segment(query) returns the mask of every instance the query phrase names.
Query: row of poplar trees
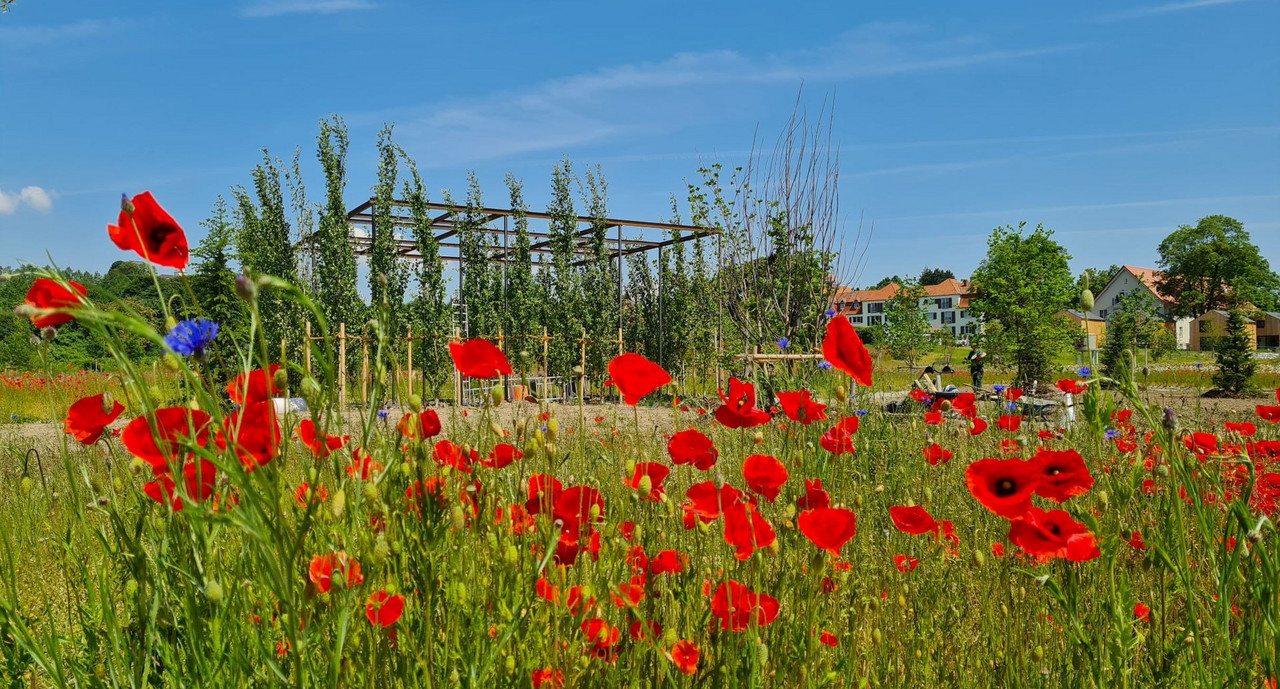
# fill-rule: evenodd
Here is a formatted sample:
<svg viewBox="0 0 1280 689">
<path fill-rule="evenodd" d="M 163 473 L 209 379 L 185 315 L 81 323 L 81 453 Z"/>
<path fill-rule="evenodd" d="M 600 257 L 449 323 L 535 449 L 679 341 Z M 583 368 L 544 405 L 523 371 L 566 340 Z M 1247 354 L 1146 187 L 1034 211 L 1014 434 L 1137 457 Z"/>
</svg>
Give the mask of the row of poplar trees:
<svg viewBox="0 0 1280 689">
<path fill-rule="evenodd" d="M 349 337 L 362 336 L 382 305 L 399 356 L 404 356 L 404 333 L 432 336 L 414 343 L 414 364 L 434 392 L 446 389 L 451 370 L 445 344 L 455 331 L 464 337 L 502 338 L 516 370 L 534 372 L 542 369 L 544 331 L 551 375 L 572 375 L 580 362 L 582 337 L 587 341 L 587 375 L 599 381 L 622 336 L 624 349 L 644 353 L 679 376 L 705 372 L 714 364 L 719 298 L 710 259 L 712 240 L 673 243 L 656 256 L 641 252 L 628 256 L 624 267 L 612 258 L 606 181 L 597 168 L 578 176 L 567 158 L 553 167 L 546 239 L 532 237 L 522 180 L 506 175 L 506 204 L 512 211 L 505 236 L 487 230 L 503 228 L 484 214 L 484 197 L 475 175 L 470 173 L 465 198 L 460 202 L 444 191 L 441 201 L 460 208 L 450 216 L 462 268 L 446 267 L 433 223 L 427 187 L 414 160 L 394 142 L 390 125 L 377 135 L 378 170 L 371 197 L 373 222 L 363 296 L 359 287 L 361 272 L 351 243 L 346 204 L 348 131 L 337 116 L 320 121 L 316 155 L 324 174 L 324 198 L 319 202 L 309 201 L 302 179 L 300 149 L 288 164 L 263 149 L 263 159 L 252 171 L 252 184 L 232 189 L 230 201 L 220 198 L 205 225 L 208 234 L 195 251 L 192 284 L 202 316 L 218 321 L 229 335 L 243 335 L 249 316 L 234 294 L 235 270 L 274 275 L 304 286 L 315 297 L 334 333 L 344 323 Z M 258 297 L 265 342 L 287 343 L 289 357 L 300 356 L 307 313 L 268 291 Z M 403 241 L 411 241 L 421 258 L 405 259 Z M 360 357 L 348 354 L 348 373 L 358 370 Z M 673 197 L 673 222 L 679 222 L 679 210 Z M 579 213 L 591 219 L 584 227 L 578 220 Z"/>
</svg>

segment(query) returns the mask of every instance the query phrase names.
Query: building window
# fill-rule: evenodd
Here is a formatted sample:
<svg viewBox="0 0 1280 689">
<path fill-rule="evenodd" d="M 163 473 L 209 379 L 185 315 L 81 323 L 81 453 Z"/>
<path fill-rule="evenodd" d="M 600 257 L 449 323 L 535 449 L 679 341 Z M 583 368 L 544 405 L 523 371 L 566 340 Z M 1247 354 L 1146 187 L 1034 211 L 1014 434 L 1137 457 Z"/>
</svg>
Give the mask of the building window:
<svg viewBox="0 0 1280 689">
<path fill-rule="evenodd" d="M 868 316 L 868 325 L 878 325 L 882 322 L 882 317 L 878 315 Z"/>
<path fill-rule="evenodd" d="M 884 304 L 883 302 L 875 302 L 866 304 L 866 312 L 870 314 L 877 314 L 883 312 Z"/>
<path fill-rule="evenodd" d="M 952 324 L 956 322 L 956 313 L 953 311 L 943 311 L 942 314 L 942 323 Z"/>
<path fill-rule="evenodd" d="M 943 309 L 948 309 L 952 308 L 953 304 L 953 297 L 946 297 L 944 298 L 940 298 L 934 299 L 934 303 L 936 308 Z"/>
<path fill-rule="evenodd" d="M 849 319 L 851 323 L 856 324 L 861 324 L 863 320 L 863 316 L 851 316 Z"/>
<path fill-rule="evenodd" d="M 967 318 L 967 311 L 965 310 L 961 310 L 958 316 L 962 319 Z"/>
<path fill-rule="evenodd" d="M 937 319 L 937 312 L 930 312 L 929 314 L 931 322 L 932 321 L 936 321 Z"/>
<path fill-rule="evenodd" d="M 1099 314 L 1100 318 L 1104 319 L 1107 318 L 1108 313 L 1108 309 L 1100 309 Z"/>
</svg>

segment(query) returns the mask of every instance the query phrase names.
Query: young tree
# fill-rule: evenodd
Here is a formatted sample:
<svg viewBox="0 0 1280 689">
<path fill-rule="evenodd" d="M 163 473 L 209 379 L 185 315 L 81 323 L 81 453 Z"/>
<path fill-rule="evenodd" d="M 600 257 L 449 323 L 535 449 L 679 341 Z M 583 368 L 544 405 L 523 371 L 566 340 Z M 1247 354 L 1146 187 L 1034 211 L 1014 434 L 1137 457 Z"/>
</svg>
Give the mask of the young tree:
<svg viewBox="0 0 1280 689">
<path fill-rule="evenodd" d="M 1127 370 L 1130 352 L 1135 354 L 1141 349 L 1156 349 L 1158 353 L 1165 351 L 1169 346 L 1170 337 L 1154 298 L 1146 290 L 1135 290 L 1123 295 L 1119 304 L 1114 307 L 1107 319 L 1105 340 L 1100 357 L 1103 370 L 1110 377 L 1120 379 L 1132 372 Z"/>
<path fill-rule="evenodd" d="M 192 253 L 199 260 L 191 278 L 191 288 L 198 302 L 198 309 L 193 309 L 189 317 L 199 316 L 219 323 L 222 341 L 240 338 L 247 323 L 243 302 L 235 295 L 235 274 L 231 268 L 234 228 L 229 220 L 226 200 L 219 195 L 210 217 L 201 223 L 208 233 Z"/>
<path fill-rule="evenodd" d="M 466 334 L 470 337 L 496 337 L 500 322 L 498 317 L 502 298 L 501 268 L 492 262 L 492 243 L 485 229 L 486 219 L 482 212 L 483 200 L 481 188 L 474 172 L 468 172 L 468 190 L 464 211 L 452 215 L 458 239 L 460 256 L 462 261 L 460 292 L 465 318 Z M 446 202 L 452 205 L 453 201 L 446 195 Z"/>
<path fill-rule="evenodd" d="M 948 279 L 954 279 L 955 275 L 951 270 L 941 268 L 925 267 L 922 271 L 918 281 L 919 285 L 926 286 L 940 284 Z"/>
<path fill-rule="evenodd" d="M 433 219 L 429 208 L 426 189 L 415 162 L 402 152 L 409 172 L 404 184 L 404 193 L 413 223 L 412 234 L 420 256 L 416 275 L 419 291 L 411 306 L 417 333 L 428 337 L 416 348 L 415 364 L 419 367 L 437 397 L 441 386 L 448 380 L 450 372 L 446 336 L 451 334 L 453 315 L 447 297 L 443 263 L 432 224 Z"/>
<path fill-rule="evenodd" d="M 1070 291 L 1070 296 L 1073 302 L 1079 299 L 1084 289 L 1089 289 L 1095 294 L 1102 290 L 1106 285 L 1121 269 L 1120 265 L 1113 264 L 1107 268 L 1087 268 L 1080 273 Z"/>
<path fill-rule="evenodd" d="M 326 192 L 324 204 L 321 208 L 314 241 L 315 261 L 314 267 L 317 301 L 334 333 L 343 322 L 354 329 L 364 322 L 365 308 L 357 291 L 357 270 L 355 257 L 350 242 L 344 193 L 346 182 L 347 129 L 344 122 L 336 116 L 319 122 L 320 131 L 317 137 L 317 157 L 324 171 Z M 349 367 L 355 366 L 356 357 L 349 357 Z"/>
<path fill-rule="evenodd" d="M 1220 341 L 1215 351 L 1215 358 L 1218 368 L 1213 377 L 1213 383 L 1220 389 L 1233 393 L 1239 393 L 1249 388 L 1250 380 L 1256 371 L 1257 366 L 1248 329 L 1248 321 L 1241 309 L 1232 309 L 1228 316 L 1226 334 Z"/>
<path fill-rule="evenodd" d="M 544 322 L 549 323 L 549 331 L 557 337 L 550 344 L 550 363 L 552 371 L 564 375 L 576 364 L 577 355 L 570 343 L 581 336 L 585 304 L 582 298 L 580 275 L 574 266 L 578 227 L 571 189 L 573 177 L 570 161 L 566 159 L 552 169 L 552 198 L 547 210 L 551 218 L 549 224 L 551 254 L 551 266 L 554 272 L 554 287 L 548 302 L 550 310 Z"/>
<path fill-rule="evenodd" d="M 1272 311 L 1280 300 L 1280 281 L 1239 220 L 1221 215 L 1203 217 L 1195 226 L 1182 225 L 1159 244 L 1159 268 L 1164 272 L 1159 284 L 1160 292 L 1173 301 L 1172 316 L 1198 317 L 1214 309 L 1232 309 L 1249 304 Z"/>
<path fill-rule="evenodd" d="M 971 309 L 984 319 L 984 340 L 992 351 L 1005 357 L 1017 370 L 1015 384 L 1025 388 L 1037 381 L 1044 383 L 1050 379 L 1052 358 L 1073 343 L 1078 331 L 1057 313 L 1070 305 L 1070 288 L 1074 281 L 1068 266 L 1070 256 L 1063 247 L 1052 239 L 1052 232 L 1039 225 L 1029 234 L 1024 232 L 1025 222 L 1016 227 L 995 228 L 988 242 L 988 254 L 971 277 L 975 291 Z"/>
<path fill-rule="evenodd" d="M 584 179 L 578 185 L 587 214 L 591 219 L 588 247 L 590 251 L 583 272 L 583 293 L 585 301 L 592 307 L 583 311 L 584 321 L 588 336 L 594 343 L 588 347 L 588 367 L 593 372 L 603 371 L 606 363 L 616 352 L 616 348 L 606 342 L 615 337 L 618 324 L 618 306 L 617 273 L 610 261 L 608 250 L 608 234 L 607 183 L 598 165 L 594 170 L 588 169 Z"/>
<path fill-rule="evenodd" d="M 517 345 L 512 351 L 528 351 L 532 355 L 534 348 L 529 337 L 533 335 L 541 335 L 541 307 L 545 299 L 539 284 L 535 280 L 526 204 L 524 199 L 522 182 L 509 173 L 506 180 L 510 198 L 510 206 L 513 212 L 511 221 L 514 226 L 514 244 L 506 253 L 505 309 L 503 315 L 503 327 Z M 511 360 L 524 368 L 524 364 L 516 357 Z"/>
<path fill-rule="evenodd" d="M 232 191 L 237 201 L 236 215 L 239 225 L 236 239 L 237 253 L 243 267 L 256 274 L 271 275 L 290 282 L 297 282 L 297 262 L 281 184 L 281 161 L 272 158 L 264 147 L 263 160 L 252 172 L 255 193 L 252 197 L 242 186 Z M 275 357 L 281 339 L 288 339 L 297 346 L 301 314 L 295 306 L 272 291 L 263 291 L 259 295 L 262 331 L 269 352 Z"/>
<path fill-rule="evenodd" d="M 398 174 L 399 150 L 392 141 L 392 125 L 387 125 L 378 133 L 377 146 L 379 163 L 376 183 L 373 188 L 373 219 L 369 261 L 369 285 L 371 297 L 371 305 L 375 310 L 381 309 L 384 302 L 389 311 L 389 328 L 394 337 L 403 331 L 402 314 L 404 297 L 408 280 L 408 266 L 400 259 L 399 246 L 393 204 Z"/>
<path fill-rule="evenodd" d="M 900 284 L 896 292 L 885 304 L 882 328 L 883 334 L 883 341 L 891 355 L 906 362 L 908 366 L 913 366 L 919 357 L 926 352 L 930 344 L 930 326 L 920 302 L 927 296 L 923 286 L 909 279 Z"/>
</svg>

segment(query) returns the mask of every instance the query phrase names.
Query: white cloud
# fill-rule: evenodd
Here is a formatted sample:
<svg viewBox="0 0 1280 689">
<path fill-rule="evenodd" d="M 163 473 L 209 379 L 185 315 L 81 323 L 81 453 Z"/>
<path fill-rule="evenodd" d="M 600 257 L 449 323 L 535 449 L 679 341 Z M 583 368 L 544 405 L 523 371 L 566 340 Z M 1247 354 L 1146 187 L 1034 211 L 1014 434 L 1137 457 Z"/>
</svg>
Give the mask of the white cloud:
<svg viewBox="0 0 1280 689">
<path fill-rule="evenodd" d="M 701 119 L 712 119 L 728 106 L 722 97 L 728 87 L 782 85 L 796 87 L 807 81 L 828 83 L 911 73 L 961 69 L 986 63 L 1011 62 L 1073 50 L 1077 46 L 1054 46 L 1024 49 L 991 47 L 978 37 L 931 38 L 924 28 L 899 24 L 871 24 L 849 32 L 829 44 L 810 49 L 753 56 L 730 50 L 677 53 L 663 60 L 610 67 L 543 82 L 532 87 L 397 111 L 357 113 L 347 117 L 352 126 L 374 126 L 386 120 L 398 121 L 396 136 L 407 149 L 424 151 L 424 164 L 444 166 L 534 152 L 558 151 L 611 138 L 644 134 L 657 137 Z"/>
<path fill-rule="evenodd" d="M 130 23 L 121 19 L 108 19 L 102 20 L 90 19 L 68 24 L 50 26 L 37 25 L 0 26 L 0 48 L 9 49 L 24 49 L 41 46 L 64 44 L 68 42 L 113 33 L 127 27 Z"/>
<path fill-rule="evenodd" d="M 1175 2 L 1107 14 L 1097 17 L 1098 21 L 1108 22 L 1144 18 L 1214 6 L 1235 4 L 1249 0 L 1188 0 L 1181 2 Z"/>
<path fill-rule="evenodd" d="M 241 16 L 255 18 L 273 17 L 288 14 L 331 14 L 349 11 L 374 9 L 376 4 L 368 0 L 258 0 L 242 8 Z"/>
<path fill-rule="evenodd" d="M 52 208 L 52 200 L 55 194 L 38 186 L 27 186 L 16 192 L 7 192 L 0 188 L 0 215 L 13 215 L 18 209 L 23 204 L 37 211 L 46 212 Z"/>
</svg>

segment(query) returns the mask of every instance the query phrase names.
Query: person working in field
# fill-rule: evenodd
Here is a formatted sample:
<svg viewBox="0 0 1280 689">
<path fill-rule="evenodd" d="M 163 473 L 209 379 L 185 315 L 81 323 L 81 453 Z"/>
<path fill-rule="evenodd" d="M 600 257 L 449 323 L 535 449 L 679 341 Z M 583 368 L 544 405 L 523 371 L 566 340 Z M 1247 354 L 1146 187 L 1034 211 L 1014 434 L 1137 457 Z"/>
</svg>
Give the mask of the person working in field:
<svg viewBox="0 0 1280 689">
<path fill-rule="evenodd" d="M 969 369 L 972 380 L 972 387 L 981 389 L 984 372 L 984 361 L 987 356 L 985 352 L 978 350 L 975 346 L 965 358 L 969 363 Z"/>
</svg>

